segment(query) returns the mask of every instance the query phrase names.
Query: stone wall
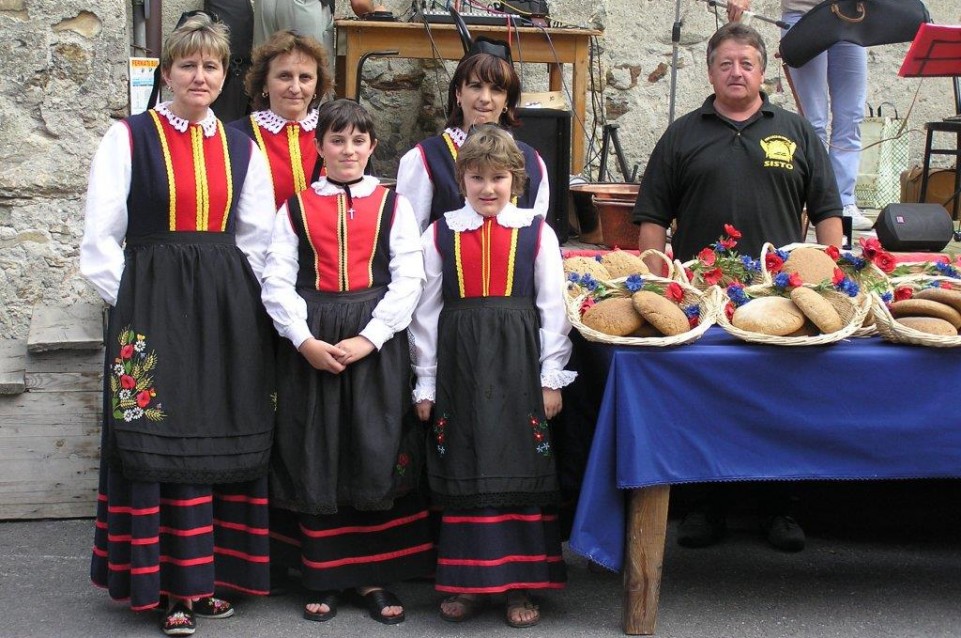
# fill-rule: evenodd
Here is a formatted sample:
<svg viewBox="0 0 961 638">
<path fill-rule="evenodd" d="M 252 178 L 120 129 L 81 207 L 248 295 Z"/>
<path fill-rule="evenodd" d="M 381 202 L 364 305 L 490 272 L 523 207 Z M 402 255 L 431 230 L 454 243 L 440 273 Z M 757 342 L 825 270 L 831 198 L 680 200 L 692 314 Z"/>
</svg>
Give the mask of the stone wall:
<svg viewBox="0 0 961 638">
<path fill-rule="evenodd" d="M 25 337 L 34 305 L 96 300 L 96 296 L 78 274 L 77 251 L 83 223 L 83 198 L 90 158 L 111 120 L 125 115 L 127 95 L 126 59 L 129 54 L 131 0 L 0 0 L 0 223 L 0 338 Z M 600 123 L 615 122 L 629 163 L 643 169 L 652 147 L 668 123 L 672 53 L 671 35 L 676 5 L 672 0 L 550 0 L 551 16 L 565 23 L 605 30 L 597 45 L 596 96 L 588 111 L 588 129 L 594 132 L 588 154 L 596 167 Z M 392 176 L 398 158 L 416 140 L 434 132 L 441 122 L 451 64 L 388 60 L 369 63 L 364 72 L 362 101 L 377 115 L 381 146 L 378 152 L 378 171 Z M 709 91 L 704 60 L 705 45 L 717 22 L 703 0 L 681 1 L 683 25 L 678 53 L 675 113 L 679 115 L 697 107 Z M 893 101 L 902 115 L 907 113 L 920 80 L 896 77 L 907 44 L 870 49 L 870 102 Z M 913 158 L 921 155 L 923 122 L 948 115 L 953 109 L 949 82 L 942 79 L 927 79 L 909 116 Z M 776 65 L 769 65 L 767 87 L 774 101 L 793 109 L 793 101 Z M 961 23 L 956 0 L 929 0 L 928 5 L 936 23 Z M 182 11 L 201 7 L 199 0 L 166 0 L 163 7 L 166 33 Z M 543 70 L 524 65 L 525 89 L 542 91 L 547 82 Z M 778 17 L 779 0 L 755 0 L 754 9 L 761 15 Z M 775 26 L 754 23 L 772 46 L 779 36 Z M 409 8 L 409 0 L 385 0 L 386 6 L 400 16 Z"/>
</svg>

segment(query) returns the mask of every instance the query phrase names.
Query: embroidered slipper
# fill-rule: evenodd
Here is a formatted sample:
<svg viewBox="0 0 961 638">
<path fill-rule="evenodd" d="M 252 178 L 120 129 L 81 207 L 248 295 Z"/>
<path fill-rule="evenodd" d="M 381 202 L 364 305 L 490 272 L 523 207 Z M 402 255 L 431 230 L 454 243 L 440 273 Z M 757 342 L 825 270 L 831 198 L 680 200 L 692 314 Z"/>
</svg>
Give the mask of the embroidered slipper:
<svg viewBox="0 0 961 638">
<path fill-rule="evenodd" d="M 540 620 L 539 606 L 533 603 L 526 591 L 519 591 L 515 590 L 508 593 L 506 614 L 505 619 L 507 625 L 513 628 L 526 628 L 536 625 Z M 529 610 L 534 612 L 533 617 L 529 620 L 519 620 L 519 612 Z"/>
<path fill-rule="evenodd" d="M 338 606 L 340 602 L 341 592 L 336 590 L 329 590 L 320 592 L 312 592 L 309 596 L 303 612 L 303 617 L 307 620 L 319 622 L 325 622 L 331 619 L 337 615 Z M 327 612 L 311 612 L 306 607 L 307 604 L 325 605 L 329 607 Z"/>
<path fill-rule="evenodd" d="M 371 591 L 364 595 L 356 594 L 358 598 L 360 605 L 366 608 L 370 617 L 377 622 L 387 625 L 395 625 L 404 621 L 406 616 L 403 610 L 399 615 L 393 616 L 386 616 L 382 614 L 382 610 L 386 607 L 396 606 L 403 607 L 402 603 L 395 594 L 384 589 L 379 589 Z"/>
<path fill-rule="evenodd" d="M 161 628 L 164 634 L 171 636 L 181 636 L 192 635 L 196 629 L 196 623 L 194 617 L 193 612 L 182 603 L 178 602 L 173 607 L 168 610 L 164 616 Z"/>
<path fill-rule="evenodd" d="M 459 605 L 460 609 L 460 613 L 455 613 L 445 612 L 442 606 L 440 610 L 440 615 L 442 619 L 451 622 L 464 622 L 476 616 L 486 607 L 487 603 L 486 597 L 471 595 L 454 595 L 444 599 L 443 603 L 450 603 Z"/>
<path fill-rule="evenodd" d="M 193 612 L 195 616 L 203 618 L 219 619 L 226 618 L 233 616 L 235 612 L 234 608 L 228 601 L 211 596 L 196 600 L 193 604 Z"/>
</svg>

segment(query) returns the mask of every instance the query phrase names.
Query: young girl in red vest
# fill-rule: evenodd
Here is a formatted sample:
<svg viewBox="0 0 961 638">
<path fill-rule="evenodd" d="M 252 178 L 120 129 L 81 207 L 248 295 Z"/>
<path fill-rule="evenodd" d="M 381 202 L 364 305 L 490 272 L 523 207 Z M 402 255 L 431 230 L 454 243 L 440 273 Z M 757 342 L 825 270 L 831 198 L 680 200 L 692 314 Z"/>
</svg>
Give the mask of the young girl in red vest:
<svg viewBox="0 0 961 638">
<path fill-rule="evenodd" d="M 425 504 L 417 491 L 410 489 L 419 472 L 413 459 L 422 458 L 422 426 L 402 427 L 409 388 L 409 354 L 406 330 L 422 290 L 424 278 L 418 228 L 409 204 L 363 171 L 377 143 L 370 115 L 354 101 L 336 100 L 319 109 L 316 146 L 327 167 L 327 175 L 288 200 L 278 211 L 265 267 L 263 301 L 280 335 L 290 342 L 278 352 L 277 428 L 270 476 L 272 560 L 300 571 L 308 594 L 303 614 L 307 620 L 326 621 L 334 616 L 346 590 L 380 623 L 397 624 L 406 618 L 400 600 L 382 586 L 390 582 L 430 574 L 434 558 Z"/>
<path fill-rule="evenodd" d="M 528 627 L 539 622 L 540 613 L 527 590 L 563 588 L 566 578 L 556 515 L 551 508 L 560 497 L 548 422 L 562 407 L 560 388 L 574 380 L 575 373 L 564 370 L 571 348 L 562 294 L 564 274 L 557 237 L 541 216 L 510 203 L 524 188 L 524 156 L 508 133 L 495 126 L 483 126 L 470 135 L 457 156 L 456 178 L 468 203 L 436 220 L 422 236 L 427 282 L 411 327 L 415 351 L 415 408 L 419 418 L 430 422 L 427 468 L 432 499 L 443 508 L 436 574 L 436 589 L 451 595 L 441 604 L 441 617 L 454 623 L 466 620 L 481 610 L 491 594 L 507 594 L 506 622 L 512 627 Z"/>
</svg>

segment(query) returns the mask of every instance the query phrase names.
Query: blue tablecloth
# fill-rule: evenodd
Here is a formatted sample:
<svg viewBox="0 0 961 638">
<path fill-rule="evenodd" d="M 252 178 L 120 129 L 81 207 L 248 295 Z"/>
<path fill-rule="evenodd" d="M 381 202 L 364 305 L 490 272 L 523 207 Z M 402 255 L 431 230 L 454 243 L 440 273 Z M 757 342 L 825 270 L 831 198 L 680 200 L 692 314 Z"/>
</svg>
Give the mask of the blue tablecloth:
<svg viewBox="0 0 961 638">
<path fill-rule="evenodd" d="M 757 480 L 940 478 L 961 476 L 961 411 L 958 407 L 961 382 L 961 351 L 891 344 L 876 338 L 851 340 L 827 346 L 790 348 L 743 343 L 714 327 L 695 344 L 669 348 L 631 348 L 588 344 L 610 351 L 609 372 L 569 544 L 573 550 L 611 569 L 620 569 L 624 553 L 625 509 L 624 489 L 691 482 Z"/>
</svg>

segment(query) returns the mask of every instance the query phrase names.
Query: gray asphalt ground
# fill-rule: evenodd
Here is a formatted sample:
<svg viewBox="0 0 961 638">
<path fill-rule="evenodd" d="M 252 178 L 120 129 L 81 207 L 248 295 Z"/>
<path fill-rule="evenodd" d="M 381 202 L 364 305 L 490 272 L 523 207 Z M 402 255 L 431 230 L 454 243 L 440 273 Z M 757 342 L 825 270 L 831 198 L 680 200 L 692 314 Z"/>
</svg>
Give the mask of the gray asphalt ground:
<svg viewBox="0 0 961 638">
<path fill-rule="evenodd" d="M 783 554 L 767 546 L 757 532 L 757 520 L 746 513 L 732 516 L 729 535 L 715 547 L 697 550 L 679 548 L 675 541 L 677 518 L 672 516 L 665 560 L 657 636 L 680 638 L 759 637 L 932 638 L 961 636 L 961 523 L 958 482 L 924 482 L 895 484 L 835 484 L 809 492 L 803 516 L 809 537 L 807 550 L 797 554 Z M 280 597 L 235 599 L 239 612 L 231 619 L 200 621 L 196 636 L 216 638 L 339 636 L 343 637 L 474 636 L 488 638 L 531 636 L 620 636 L 621 579 L 617 574 L 592 572 L 581 557 L 570 556 L 568 589 L 541 597 L 542 623 L 528 630 L 514 630 L 504 624 L 502 603 L 467 624 L 450 624 L 436 614 L 440 597 L 427 582 L 401 583 L 393 588 L 407 604 L 407 622 L 389 628 L 371 621 L 360 608 L 342 607 L 337 617 L 325 624 L 300 619 L 302 595 L 295 591 Z M 0 637 L 112 637 L 161 637 L 157 612 L 133 613 L 90 584 L 88 573 L 94 522 L 87 519 L 0 523 Z"/>
</svg>

